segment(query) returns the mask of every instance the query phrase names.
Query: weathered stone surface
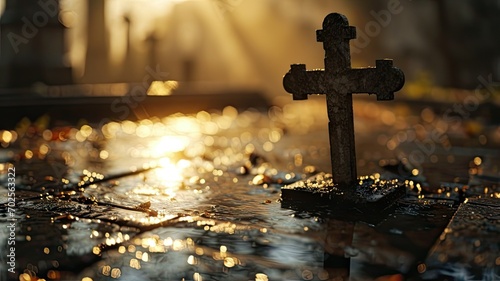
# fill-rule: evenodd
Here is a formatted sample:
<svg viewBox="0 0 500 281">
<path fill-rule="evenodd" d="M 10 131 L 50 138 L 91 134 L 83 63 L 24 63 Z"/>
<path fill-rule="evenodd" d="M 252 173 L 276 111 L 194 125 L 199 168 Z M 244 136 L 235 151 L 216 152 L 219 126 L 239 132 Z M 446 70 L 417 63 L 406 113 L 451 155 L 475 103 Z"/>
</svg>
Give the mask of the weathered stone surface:
<svg viewBox="0 0 500 281">
<path fill-rule="evenodd" d="M 444 230 L 436 244 L 431 251 L 424 264 L 421 268 L 422 278 L 434 280 L 445 278 L 453 278 L 457 279 L 461 278 L 471 280 L 496 280 L 500 278 L 499 262 L 500 245 L 499 241 L 500 229 L 500 212 L 499 214 L 500 200 L 497 198 L 481 198 L 477 199 L 470 199 L 465 203 L 461 204 L 459 208 L 449 224 Z"/>
<path fill-rule="evenodd" d="M 352 255 L 351 260 L 351 272 L 350 279 L 355 280 L 377 280 L 373 276 L 394 275 L 401 274 L 400 278 L 395 278 L 394 280 L 405 280 L 403 276 L 413 276 L 419 263 L 426 257 L 427 251 L 433 244 L 449 221 L 456 209 L 452 204 L 445 204 L 429 199 L 425 205 L 408 199 L 402 199 L 397 202 L 395 210 L 375 227 L 362 223 L 356 223 L 352 244 L 349 251 Z M 385 279 L 381 277 L 381 280 L 392 280 L 394 279 Z"/>
</svg>

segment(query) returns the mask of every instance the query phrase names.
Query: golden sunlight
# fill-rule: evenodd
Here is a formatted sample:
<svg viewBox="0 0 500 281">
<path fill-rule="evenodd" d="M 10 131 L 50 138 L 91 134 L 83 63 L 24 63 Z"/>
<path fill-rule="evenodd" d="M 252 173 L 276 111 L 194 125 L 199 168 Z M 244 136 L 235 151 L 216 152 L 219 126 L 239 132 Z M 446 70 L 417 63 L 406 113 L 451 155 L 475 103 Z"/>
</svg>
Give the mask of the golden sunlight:
<svg viewBox="0 0 500 281">
<path fill-rule="evenodd" d="M 181 136 L 169 135 L 160 138 L 157 142 L 153 144 L 151 151 L 151 155 L 155 155 L 162 156 L 172 153 L 183 151 L 190 143 L 190 139 L 185 136 Z"/>
<path fill-rule="evenodd" d="M 159 164 L 160 168 L 156 169 L 155 172 L 156 181 L 160 182 L 163 190 L 162 191 L 163 193 L 172 197 L 175 197 L 175 192 L 181 185 L 184 179 L 184 174 L 186 169 L 190 167 L 190 162 L 186 160 L 180 160 L 175 163 L 169 158 L 166 157 L 159 160 Z"/>
<path fill-rule="evenodd" d="M 169 81 L 153 81 L 147 91 L 147 95 L 152 96 L 166 96 L 171 95 L 174 90 L 178 88 L 179 84 L 177 81 L 171 80 L 167 80 Z"/>
</svg>

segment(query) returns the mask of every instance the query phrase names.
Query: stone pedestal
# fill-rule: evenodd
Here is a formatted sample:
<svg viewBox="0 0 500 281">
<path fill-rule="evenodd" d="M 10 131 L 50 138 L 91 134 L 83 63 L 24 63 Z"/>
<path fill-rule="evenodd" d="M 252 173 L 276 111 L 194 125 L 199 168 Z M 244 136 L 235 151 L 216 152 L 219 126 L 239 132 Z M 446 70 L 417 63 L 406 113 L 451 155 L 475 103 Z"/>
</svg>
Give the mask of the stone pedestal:
<svg viewBox="0 0 500 281">
<path fill-rule="evenodd" d="M 281 201 L 283 207 L 295 209 L 314 210 L 327 210 L 332 211 L 348 219 L 359 219 L 357 215 L 363 216 L 380 213 L 389 207 L 398 199 L 406 194 L 406 185 L 396 179 L 390 180 L 384 180 L 372 175 L 373 176 L 360 177 L 358 182 L 348 189 L 341 188 L 338 184 L 333 181 L 331 174 L 325 173 L 320 173 L 310 178 L 282 187 Z"/>
</svg>

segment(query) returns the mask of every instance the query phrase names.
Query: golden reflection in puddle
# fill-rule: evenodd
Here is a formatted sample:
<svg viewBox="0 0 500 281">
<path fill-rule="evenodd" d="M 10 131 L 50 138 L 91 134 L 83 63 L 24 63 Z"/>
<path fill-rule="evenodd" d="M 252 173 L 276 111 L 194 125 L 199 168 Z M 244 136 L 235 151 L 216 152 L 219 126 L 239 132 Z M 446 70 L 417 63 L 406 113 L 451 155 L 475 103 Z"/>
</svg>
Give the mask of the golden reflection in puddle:
<svg viewBox="0 0 500 281">
<path fill-rule="evenodd" d="M 220 257 L 225 258 L 227 253 L 227 246 L 223 245 L 221 246 L 220 247 Z"/>
<path fill-rule="evenodd" d="M 190 142 L 190 138 L 186 136 L 167 135 L 162 137 L 152 145 L 151 154 L 153 156 L 162 156 L 170 154 L 168 153 L 173 153 L 182 151 L 188 146 Z"/>
<path fill-rule="evenodd" d="M 173 242 L 173 239 L 170 237 L 166 237 L 168 238 L 164 239 L 164 245 L 168 247 L 172 246 Z"/>
<path fill-rule="evenodd" d="M 187 222 L 191 223 L 194 222 L 194 217 L 192 216 L 187 216 L 179 218 L 179 221 L 182 222 Z"/>
<path fill-rule="evenodd" d="M 49 270 L 47 273 L 47 277 L 50 279 L 54 280 L 55 279 L 60 279 L 61 277 L 61 273 L 59 271 L 55 270 Z"/>
<path fill-rule="evenodd" d="M 121 275 L 121 270 L 118 268 L 113 268 L 111 271 L 111 277 L 116 279 L 120 277 Z"/>
<path fill-rule="evenodd" d="M 197 258 L 192 255 L 190 255 L 187 260 L 187 263 L 190 265 L 194 265 L 198 263 Z"/>
<path fill-rule="evenodd" d="M 481 157 L 477 157 L 479 156 L 475 157 L 473 160 L 473 163 L 477 166 L 481 165 L 482 164 L 482 160 Z"/>
<path fill-rule="evenodd" d="M 141 257 L 141 260 L 145 262 L 148 262 L 149 260 L 149 254 L 146 252 L 144 252 Z"/>
<path fill-rule="evenodd" d="M 132 268 L 137 269 L 137 270 L 141 268 L 141 266 L 140 261 L 134 258 L 130 260 L 129 265 Z"/>
<path fill-rule="evenodd" d="M 29 274 L 25 273 L 19 275 L 19 280 L 22 281 L 29 281 L 31 280 L 31 276 Z"/>
<path fill-rule="evenodd" d="M 267 275 L 263 273 L 257 273 L 255 279 L 255 281 L 267 281 L 269 280 Z"/>
<path fill-rule="evenodd" d="M 234 267 L 237 263 L 238 265 L 238 260 L 236 258 L 232 257 L 226 257 L 224 260 L 224 266 L 228 267 L 229 268 Z"/>
<path fill-rule="evenodd" d="M 178 239 L 174 240 L 172 247 L 172 250 L 176 251 L 180 251 L 184 249 L 185 249 L 185 241 L 183 240 Z"/>
<path fill-rule="evenodd" d="M 196 272 L 196 273 L 193 274 L 193 277 L 194 281 L 201 281 L 203 280 L 201 274 Z"/>
<path fill-rule="evenodd" d="M 118 252 L 121 254 L 124 254 L 126 251 L 126 247 L 125 246 L 121 246 L 118 248 Z"/>
<path fill-rule="evenodd" d="M 147 176 L 147 182 L 155 182 L 154 186 L 146 183 L 139 185 L 133 189 L 133 193 L 140 195 L 147 195 L 151 196 L 160 195 L 165 195 L 173 199 L 176 195 L 176 191 L 181 187 L 185 177 L 185 172 L 191 165 L 190 161 L 183 159 L 174 162 L 171 158 L 163 157 L 154 166 L 159 166 L 153 172 L 152 176 Z"/>
<path fill-rule="evenodd" d="M 5 130 L 0 133 L 0 141 L 7 144 L 11 142 L 15 139 L 14 137 L 15 135 L 17 139 L 17 132 L 14 136 L 13 132 Z"/>
<path fill-rule="evenodd" d="M 143 252 L 141 251 L 136 251 L 135 256 L 136 258 L 140 260 L 141 258 L 142 260 L 142 256 Z"/>
<path fill-rule="evenodd" d="M 140 195 L 152 196 L 159 195 L 160 193 L 159 189 L 156 187 L 151 186 L 147 185 L 140 185 L 133 189 L 133 193 Z"/>
<path fill-rule="evenodd" d="M 171 117 L 166 120 L 165 124 L 169 131 L 173 132 L 177 135 L 188 135 L 193 137 L 197 136 L 201 136 L 201 129 L 204 124 L 195 118 L 188 116 L 180 116 L 178 117 Z"/>
<path fill-rule="evenodd" d="M 175 163 L 169 158 L 166 157 L 159 160 L 159 164 L 160 168 L 155 170 L 155 174 L 157 178 L 161 182 L 167 183 L 174 182 L 179 182 L 183 180 L 183 174 L 185 170 L 191 166 L 190 161 L 183 159 L 180 160 Z"/>
<path fill-rule="evenodd" d="M 133 221 L 136 221 L 142 224 L 147 225 L 156 224 L 160 223 L 164 220 L 166 220 L 169 218 L 164 218 L 154 217 L 148 216 L 150 217 L 145 217 L 138 219 L 134 218 L 136 217 L 129 218 Z"/>
<path fill-rule="evenodd" d="M 111 271 L 111 267 L 108 265 L 104 265 L 106 266 L 103 266 L 101 270 L 101 274 L 105 276 L 109 276 Z"/>
<path fill-rule="evenodd" d="M 101 249 L 99 248 L 100 247 L 94 246 L 92 250 L 93 254 L 98 255 L 100 255 L 101 251 Z"/>
</svg>

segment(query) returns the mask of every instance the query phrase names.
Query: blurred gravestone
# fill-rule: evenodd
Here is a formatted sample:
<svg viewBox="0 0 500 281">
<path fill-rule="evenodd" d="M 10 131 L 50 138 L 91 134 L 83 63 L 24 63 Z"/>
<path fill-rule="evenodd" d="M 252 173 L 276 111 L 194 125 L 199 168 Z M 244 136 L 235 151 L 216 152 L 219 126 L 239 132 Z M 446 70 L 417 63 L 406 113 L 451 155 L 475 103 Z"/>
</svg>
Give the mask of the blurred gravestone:
<svg viewBox="0 0 500 281">
<path fill-rule="evenodd" d="M 72 69 L 65 64 L 65 28 L 59 20 L 59 1 L 54 1 L 6 0 L 5 10 L 0 19 L 1 41 L 0 69 L 2 73 L 0 80 L 0 87 L 14 87 L 29 86 L 34 83 L 41 82 L 48 84 L 67 84 L 72 82 Z"/>
</svg>

